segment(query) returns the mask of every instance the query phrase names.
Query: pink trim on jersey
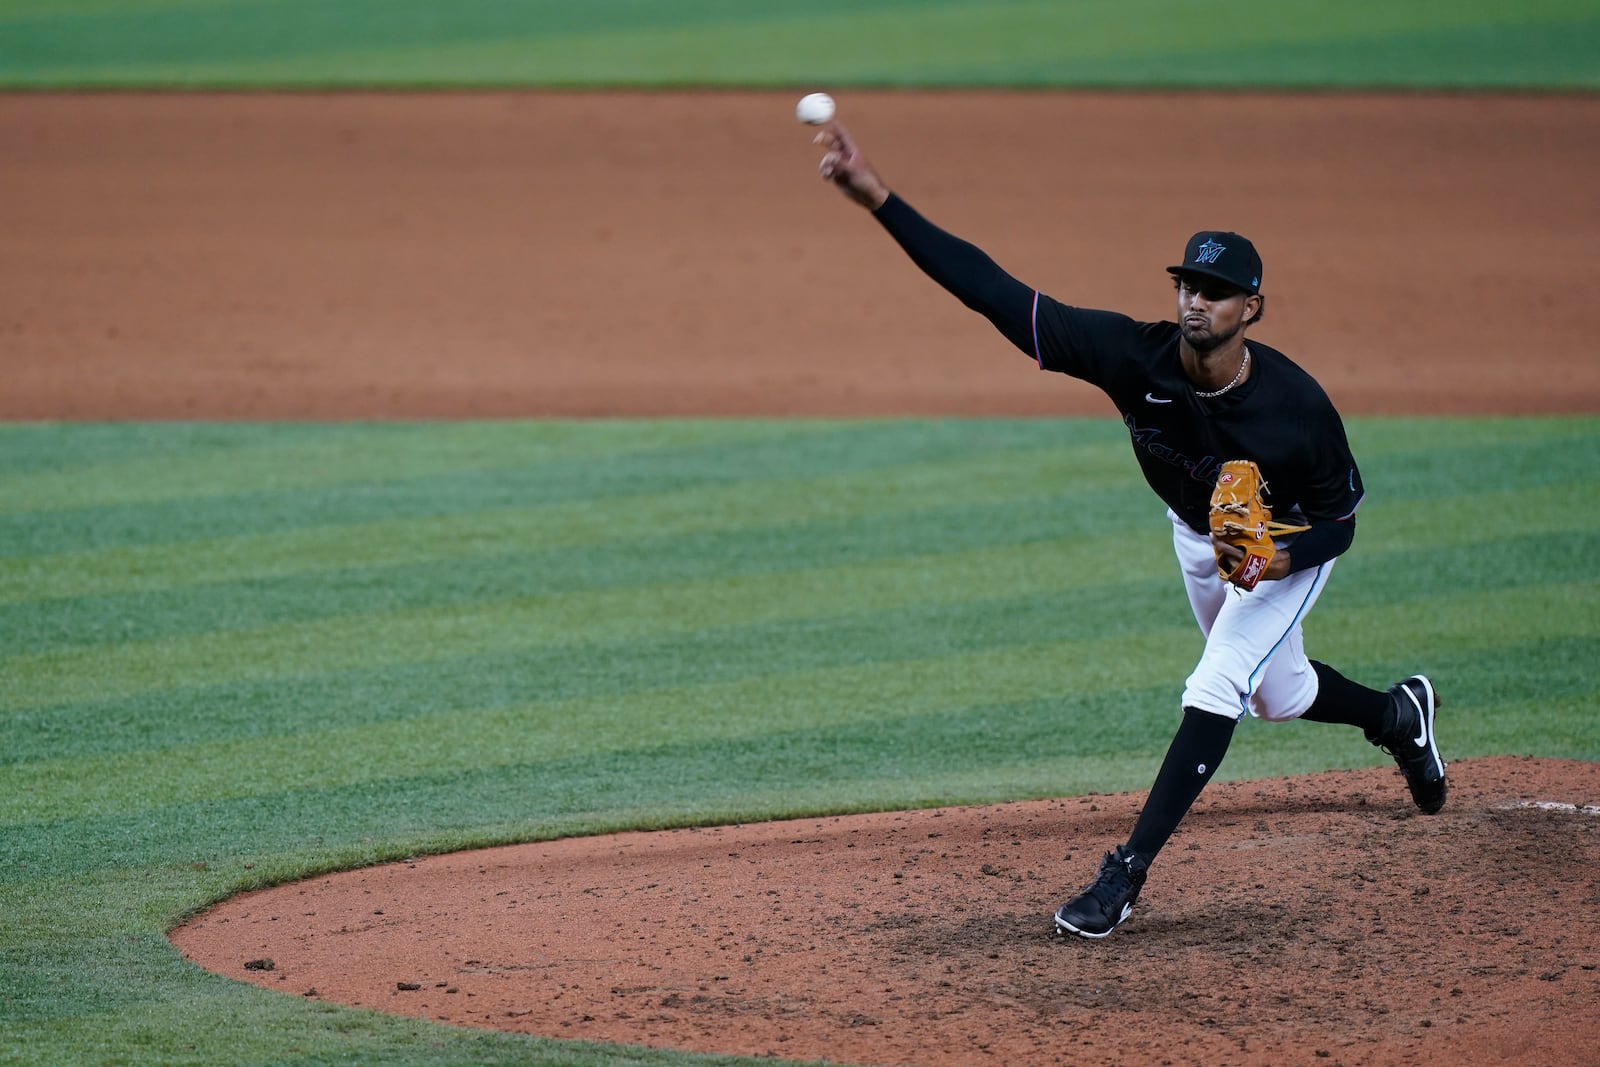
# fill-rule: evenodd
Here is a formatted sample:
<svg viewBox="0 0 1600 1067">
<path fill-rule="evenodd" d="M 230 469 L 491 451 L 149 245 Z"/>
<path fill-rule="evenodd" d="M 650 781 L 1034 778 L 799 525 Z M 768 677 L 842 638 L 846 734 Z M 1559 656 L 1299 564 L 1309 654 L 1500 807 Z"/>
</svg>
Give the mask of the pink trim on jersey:
<svg viewBox="0 0 1600 1067">
<path fill-rule="evenodd" d="M 1039 291 L 1035 289 L 1031 315 L 1031 322 L 1036 361 L 1039 367 L 1043 370 L 1042 355 L 1039 344 L 1037 324 L 1037 313 L 1039 302 Z"/>
</svg>

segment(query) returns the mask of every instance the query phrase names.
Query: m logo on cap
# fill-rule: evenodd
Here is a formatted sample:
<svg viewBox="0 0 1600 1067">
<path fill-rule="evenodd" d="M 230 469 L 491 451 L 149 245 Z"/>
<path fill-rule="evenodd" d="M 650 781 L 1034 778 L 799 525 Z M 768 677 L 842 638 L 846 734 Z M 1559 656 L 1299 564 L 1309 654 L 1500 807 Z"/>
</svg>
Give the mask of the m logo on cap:
<svg viewBox="0 0 1600 1067">
<path fill-rule="evenodd" d="M 1230 231 L 1209 230 L 1196 232 L 1185 244 L 1183 264 L 1165 268 L 1174 276 L 1195 275 L 1215 279 L 1251 294 L 1259 294 L 1262 269 L 1260 258 L 1251 242 L 1241 235 Z"/>
</svg>

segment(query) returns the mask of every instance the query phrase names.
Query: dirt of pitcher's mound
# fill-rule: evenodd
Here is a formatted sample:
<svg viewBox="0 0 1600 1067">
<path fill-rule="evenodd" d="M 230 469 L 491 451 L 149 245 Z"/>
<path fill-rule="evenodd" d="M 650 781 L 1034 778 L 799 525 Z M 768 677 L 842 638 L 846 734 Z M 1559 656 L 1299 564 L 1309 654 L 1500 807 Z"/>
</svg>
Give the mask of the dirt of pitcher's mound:
<svg viewBox="0 0 1600 1067">
<path fill-rule="evenodd" d="M 1126 836 L 1141 797 L 1129 794 L 580 838 L 426 858 L 278 887 L 230 900 L 174 932 L 175 944 L 200 966 L 269 988 L 464 1026 L 658 1047 L 859 1064 L 1077 1063 L 1103 1059 L 1150 1063 L 1583 1064 L 1600 1055 L 1600 764 L 1499 757 L 1453 762 L 1451 801 L 1437 817 L 1417 814 L 1393 768 L 1212 785 L 1159 859 L 1132 918 L 1103 942 L 1056 936 L 1051 912 L 1092 877 L 1103 850 Z M 249 958 L 274 958 L 272 973 L 245 970 Z"/>
</svg>

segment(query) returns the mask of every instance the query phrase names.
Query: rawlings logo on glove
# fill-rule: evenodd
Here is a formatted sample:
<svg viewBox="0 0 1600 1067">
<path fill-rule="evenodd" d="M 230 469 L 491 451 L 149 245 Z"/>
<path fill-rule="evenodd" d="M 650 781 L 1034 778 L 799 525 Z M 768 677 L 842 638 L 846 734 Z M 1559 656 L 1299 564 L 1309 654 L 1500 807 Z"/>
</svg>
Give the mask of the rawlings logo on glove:
<svg viewBox="0 0 1600 1067">
<path fill-rule="evenodd" d="M 1230 460 L 1222 465 L 1211 497 L 1209 523 L 1213 537 L 1241 550 L 1244 557 L 1235 564 L 1217 548 L 1217 560 L 1220 577 L 1241 588 L 1251 590 L 1261 580 L 1277 551 L 1273 536 L 1305 531 L 1309 526 L 1297 526 L 1272 521 L 1271 511 L 1262 498 L 1267 486 L 1256 464 L 1248 460 Z"/>
</svg>

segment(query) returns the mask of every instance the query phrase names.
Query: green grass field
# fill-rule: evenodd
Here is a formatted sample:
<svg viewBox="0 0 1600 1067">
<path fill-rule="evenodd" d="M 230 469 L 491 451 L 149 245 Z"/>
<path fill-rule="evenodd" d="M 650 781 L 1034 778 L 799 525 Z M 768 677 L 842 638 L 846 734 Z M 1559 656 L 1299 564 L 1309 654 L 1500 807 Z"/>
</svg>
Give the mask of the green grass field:
<svg viewBox="0 0 1600 1067">
<path fill-rule="evenodd" d="M 1123 429 L 1112 421 L 898 421 L 0 425 L 0 1062 L 24 1064 L 695 1064 L 736 1061 L 459 1030 L 276 994 L 204 973 L 180 960 L 163 933 L 187 913 L 241 889 L 410 854 L 606 830 L 1145 788 L 1167 742 L 1180 683 L 1201 647 L 1174 572 L 1162 512 L 1139 481 Z M 454 0 L 0 0 L 0 88 L 807 86 L 1041 86 L 1592 91 L 1600 87 L 1600 4 L 1593 0 L 1245 3 L 823 0 L 805 6 L 745 0 Z M 1349 428 L 1370 489 L 1357 542 L 1307 626 L 1313 650 L 1373 685 L 1425 667 L 1449 696 L 1442 734 L 1448 758 L 1507 753 L 1600 760 L 1594 717 L 1600 648 L 1600 418 L 1354 421 Z M 1234 779 L 1384 763 L 1381 754 L 1345 732 L 1247 723 L 1220 773 Z"/>
<path fill-rule="evenodd" d="M 1000 86 L 1600 89 L 1600 5 L 1593 0 L 1414 0 L 1408 4 L 1377 0 L 1247 0 L 1219 8 L 1182 0 L 1126 0 L 1117 4 L 1032 0 L 816 0 L 804 5 L 772 0 L 459 0 L 445 5 L 434 0 L 3 0 L 0 4 L 0 85 L 15 87 L 98 87 L 628 86 Z"/>
<path fill-rule="evenodd" d="M 481 1034 L 332 1007 L 204 975 L 181 961 L 162 935 L 178 917 L 240 888 L 419 852 L 603 830 L 1144 788 L 1165 747 L 1181 681 L 1201 647 L 1171 561 L 1165 522 L 1114 421 L 903 421 L 0 425 L 0 1055 L 12 1062 L 293 1063 L 696 1063 L 710 1060 Z M 1442 734 L 1450 759 L 1498 752 L 1600 759 L 1595 729 L 1600 602 L 1592 564 L 1600 549 L 1600 418 L 1353 421 L 1350 432 L 1370 485 L 1357 542 L 1307 626 L 1314 651 L 1374 685 L 1425 667 L 1449 696 Z M 1234 779 L 1385 762 L 1352 732 L 1248 723 L 1220 773 Z"/>
</svg>

